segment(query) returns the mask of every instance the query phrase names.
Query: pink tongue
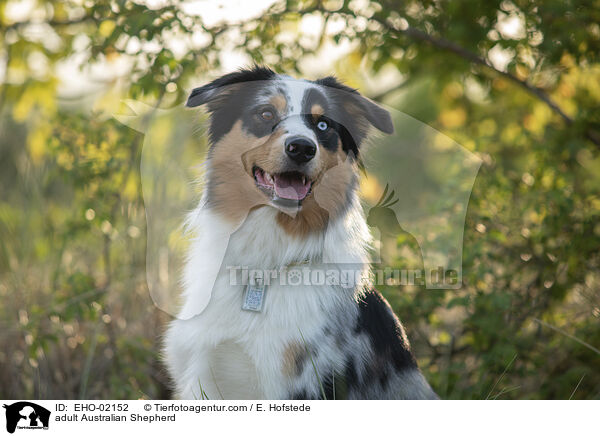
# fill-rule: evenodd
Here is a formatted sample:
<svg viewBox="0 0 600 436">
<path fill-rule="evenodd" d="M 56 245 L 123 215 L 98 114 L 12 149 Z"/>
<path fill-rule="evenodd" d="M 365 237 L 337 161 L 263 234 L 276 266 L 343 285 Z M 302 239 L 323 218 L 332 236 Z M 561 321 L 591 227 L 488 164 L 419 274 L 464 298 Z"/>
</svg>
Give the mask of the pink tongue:
<svg viewBox="0 0 600 436">
<path fill-rule="evenodd" d="M 276 195 L 282 198 L 294 200 L 301 200 L 305 198 L 310 188 L 310 183 L 303 184 L 300 178 L 294 177 L 280 177 L 282 176 L 274 176 L 275 188 Z"/>
</svg>

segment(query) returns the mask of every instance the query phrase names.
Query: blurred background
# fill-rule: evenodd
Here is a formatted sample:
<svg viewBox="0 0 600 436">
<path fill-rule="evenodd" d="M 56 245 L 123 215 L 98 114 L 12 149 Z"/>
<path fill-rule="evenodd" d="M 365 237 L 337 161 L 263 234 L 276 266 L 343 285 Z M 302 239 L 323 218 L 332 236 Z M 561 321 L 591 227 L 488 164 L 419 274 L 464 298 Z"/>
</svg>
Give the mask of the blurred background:
<svg viewBox="0 0 600 436">
<path fill-rule="evenodd" d="M 0 6 L 0 397 L 38 399 L 155 399 L 169 397 L 168 380 L 159 360 L 161 334 L 171 317 L 156 307 L 150 297 L 146 273 L 147 223 L 140 167 L 144 134 L 112 117 L 116 113 L 136 115 L 122 100 L 133 99 L 164 110 L 180 107 L 190 89 L 224 73 L 256 62 L 290 75 L 311 78 L 333 74 L 371 98 L 431 126 L 472 152 L 482 161 L 467 208 L 463 250 L 463 288 L 435 291 L 421 286 L 379 286 L 405 324 L 423 372 L 442 399 L 600 399 L 600 1 L 397 1 L 341 0 L 305 1 L 66 1 L 0 1 Z M 419 245 L 409 233 L 397 235 L 398 256 L 387 261 L 394 268 L 421 268 Z M 383 189 L 375 171 L 361 187 L 363 198 L 376 203 Z M 198 133 L 196 157 L 199 163 L 206 144 Z M 182 242 L 173 236 L 166 243 L 177 247 Z"/>
</svg>

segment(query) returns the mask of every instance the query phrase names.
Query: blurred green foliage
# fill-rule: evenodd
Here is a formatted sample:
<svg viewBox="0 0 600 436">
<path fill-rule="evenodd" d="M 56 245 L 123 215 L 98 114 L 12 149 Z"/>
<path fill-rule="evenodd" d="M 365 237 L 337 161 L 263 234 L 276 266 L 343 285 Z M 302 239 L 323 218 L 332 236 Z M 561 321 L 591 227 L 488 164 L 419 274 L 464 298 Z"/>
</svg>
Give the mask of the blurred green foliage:
<svg viewBox="0 0 600 436">
<path fill-rule="evenodd" d="M 112 119 L 121 98 L 136 98 L 166 108 L 181 104 L 189 88 L 217 75 L 227 54 L 237 53 L 282 72 L 312 78 L 309 60 L 325 46 L 348 47 L 346 55 L 327 65 L 328 72 L 363 90 L 393 70 L 397 79 L 370 96 L 432 125 L 483 159 L 468 210 L 463 253 L 463 287 L 457 292 L 383 286 L 382 290 L 404 322 L 424 372 L 442 398 L 525 398 L 600 399 L 600 219 L 600 3 L 596 1 L 395 1 L 277 1 L 268 9 L 236 21 L 209 20 L 178 3 L 148 6 L 127 0 L 70 2 L 37 0 L 25 16 L 14 19 L 17 2 L 0 1 L 0 319 L 0 397 L 5 398 L 155 398 L 168 396 L 166 377 L 158 362 L 161 332 L 169 317 L 154 307 L 148 295 L 145 272 L 145 220 L 139 169 L 142 135 Z M 64 72 L 69 61 L 89 76 L 97 66 L 114 66 L 120 74 L 96 73 L 96 84 L 78 95 L 69 95 L 70 83 Z M 402 234 L 397 243 L 408 248 L 393 266 L 413 267 L 420 257 L 414 239 Z M 303 35 L 307 17 L 316 37 Z"/>
</svg>

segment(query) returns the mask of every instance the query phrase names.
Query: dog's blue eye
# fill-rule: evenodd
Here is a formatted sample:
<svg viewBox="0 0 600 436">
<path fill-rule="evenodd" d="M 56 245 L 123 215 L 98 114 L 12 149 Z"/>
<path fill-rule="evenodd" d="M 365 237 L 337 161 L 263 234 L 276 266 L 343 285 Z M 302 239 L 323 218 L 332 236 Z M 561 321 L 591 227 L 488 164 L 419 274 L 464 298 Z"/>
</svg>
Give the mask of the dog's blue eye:
<svg viewBox="0 0 600 436">
<path fill-rule="evenodd" d="M 327 122 L 322 120 L 318 122 L 317 127 L 319 130 L 324 131 L 328 129 L 328 127 L 329 127 Z"/>
</svg>

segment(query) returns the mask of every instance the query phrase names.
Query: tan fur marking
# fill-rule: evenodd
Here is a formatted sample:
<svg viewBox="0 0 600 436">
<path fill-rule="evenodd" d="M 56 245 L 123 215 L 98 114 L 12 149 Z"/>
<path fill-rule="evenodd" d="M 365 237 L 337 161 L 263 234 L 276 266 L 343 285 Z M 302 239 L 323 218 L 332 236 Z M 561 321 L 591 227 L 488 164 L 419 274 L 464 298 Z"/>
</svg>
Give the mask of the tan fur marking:
<svg viewBox="0 0 600 436">
<path fill-rule="evenodd" d="M 290 342 L 284 350 L 283 357 L 282 371 L 284 375 L 288 377 L 299 376 L 302 371 L 302 365 L 303 361 L 306 356 L 306 349 L 301 345 L 297 342 Z"/>
<path fill-rule="evenodd" d="M 315 121 L 325 113 L 324 108 L 319 104 L 314 104 L 311 108 L 310 112 L 312 116 Z"/>
<path fill-rule="evenodd" d="M 215 145 L 211 157 L 211 199 L 214 203 L 215 210 L 225 218 L 238 223 L 245 218 L 252 208 L 268 203 L 266 197 L 256 186 L 251 172 L 252 168 L 248 156 L 255 155 L 260 162 L 266 166 L 269 159 L 269 151 L 274 148 L 271 143 L 277 139 L 277 135 L 268 138 L 265 143 L 265 138 L 259 138 L 246 134 L 242 128 L 242 122 L 238 121 L 227 135 Z"/>
<path fill-rule="evenodd" d="M 369 129 L 370 125 L 366 119 L 362 110 L 359 106 L 353 102 L 345 104 L 345 109 L 351 116 L 355 123 L 357 123 L 357 127 L 361 130 L 365 130 Z"/>
<path fill-rule="evenodd" d="M 284 96 L 280 94 L 278 94 L 271 97 L 270 102 L 277 110 L 279 114 L 285 114 L 287 107 L 287 102 Z"/>
</svg>

